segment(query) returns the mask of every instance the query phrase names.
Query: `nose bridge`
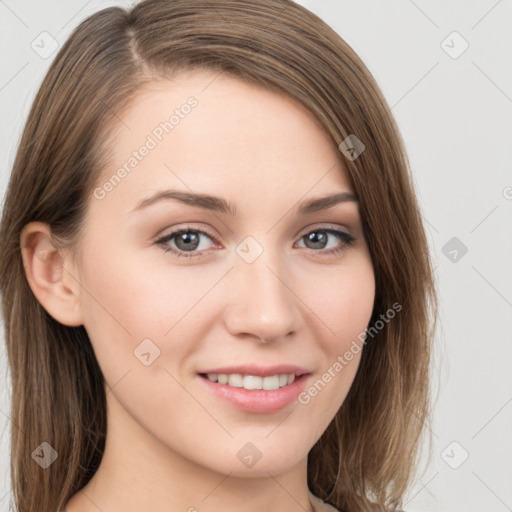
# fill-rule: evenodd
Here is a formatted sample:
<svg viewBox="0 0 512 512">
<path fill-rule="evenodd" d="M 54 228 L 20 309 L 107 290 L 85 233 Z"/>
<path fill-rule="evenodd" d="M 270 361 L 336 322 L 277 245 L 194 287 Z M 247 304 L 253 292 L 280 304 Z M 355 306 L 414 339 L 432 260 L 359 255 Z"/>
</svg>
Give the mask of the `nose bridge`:
<svg viewBox="0 0 512 512">
<path fill-rule="evenodd" d="M 234 300 L 228 320 L 228 327 L 236 334 L 251 334 L 265 341 L 272 341 L 285 336 L 297 329 L 297 298 L 291 290 L 292 287 L 283 254 L 277 246 L 270 246 L 270 237 L 266 237 L 266 245 L 248 237 L 237 248 L 237 253 L 233 270 L 234 288 L 233 292 Z"/>
</svg>

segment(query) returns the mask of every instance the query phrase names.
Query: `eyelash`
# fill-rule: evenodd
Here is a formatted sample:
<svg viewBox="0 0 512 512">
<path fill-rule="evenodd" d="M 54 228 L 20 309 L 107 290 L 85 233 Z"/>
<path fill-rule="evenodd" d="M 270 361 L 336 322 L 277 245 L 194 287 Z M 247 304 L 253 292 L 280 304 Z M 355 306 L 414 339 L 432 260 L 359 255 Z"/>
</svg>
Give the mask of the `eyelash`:
<svg viewBox="0 0 512 512">
<path fill-rule="evenodd" d="M 167 245 L 168 242 L 181 234 L 189 232 L 193 232 L 205 235 L 217 243 L 219 243 L 214 236 L 206 231 L 191 227 L 184 228 L 181 228 L 166 235 L 153 242 L 157 245 L 161 246 L 164 252 L 172 252 L 176 257 L 195 258 L 199 258 L 205 256 L 205 252 L 193 252 L 189 253 L 172 248 Z M 310 249 L 311 251 L 321 253 L 322 257 L 339 255 L 351 245 L 355 242 L 355 237 L 341 230 L 329 228 L 324 228 L 320 227 L 311 230 L 303 234 L 299 239 L 300 240 L 312 233 L 319 232 L 323 232 L 332 234 L 338 237 L 342 245 L 336 247 L 328 250 L 318 250 Z"/>
</svg>

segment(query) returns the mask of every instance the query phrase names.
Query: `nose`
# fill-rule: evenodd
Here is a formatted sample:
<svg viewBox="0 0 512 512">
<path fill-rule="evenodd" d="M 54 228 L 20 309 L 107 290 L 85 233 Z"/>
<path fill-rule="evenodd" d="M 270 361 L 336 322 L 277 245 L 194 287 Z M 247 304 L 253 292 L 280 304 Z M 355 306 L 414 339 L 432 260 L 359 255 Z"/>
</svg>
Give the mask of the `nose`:
<svg viewBox="0 0 512 512">
<path fill-rule="evenodd" d="M 234 267 L 230 273 L 228 285 L 231 304 L 225 309 L 225 324 L 227 329 L 233 336 L 241 338 L 253 338 L 264 343 L 273 343 L 286 338 L 297 332 L 300 320 L 299 299 L 293 289 L 290 272 L 285 270 L 283 264 L 276 255 L 269 250 L 265 250 L 255 261 L 249 263 L 242 258 L 237 257 Z"/>
</svg>

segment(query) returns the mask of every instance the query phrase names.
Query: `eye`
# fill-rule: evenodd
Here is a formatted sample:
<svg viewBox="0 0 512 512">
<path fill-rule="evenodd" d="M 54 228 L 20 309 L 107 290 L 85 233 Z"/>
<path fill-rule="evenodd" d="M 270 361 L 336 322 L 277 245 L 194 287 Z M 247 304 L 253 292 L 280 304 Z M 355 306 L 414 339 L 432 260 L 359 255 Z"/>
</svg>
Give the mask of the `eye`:
<svg viewBox="0 0 512 512">
<path fill-rule="evenodd" d="M 355 241 L 355 237 L 348 233 L 339 229 L 325 228 L 317 228 L 301 236 L 300 241 L 305 240 L 307 248 L 311 248 L 318 252 L 323 256 L 329 256 L 339 254 Z M 327 250 L 319 251 L 315 249 L 326 249 L 326 246 L 329 245 L 329 238 L 334 239 L 334 242 L 338 241 L 338 244 L 336 244 Z"/>
<path fill-rule="evenodd" d="M 196 258 L 201 257 L 206 255 L 208 248 L 208 243 L 202 243 L 202 238 L 210 239 L 218 243 L 214 236 L 203 230 L 190 227 L 186 227 L 174 231 L 166 235 L 155 241 L 155 244 L 161 246 L 165 252 L 171 252 L 179 257 Z M 348 233 L 342 230 L 330 228 L 319 228 L 309 231 L 300 237 L 300 241 L 305 240 L 307 244 L 306 247 L 323 256 L 329 256 L 339 254 L 355 241 L 355 237 Z M 325 250 L 329 243 L 329 238 L 338 243 Z"/>
<path fill-rule="evenodd" d="M 191 228 L 183 228 L 172 232 L 157 240 L 155 243 L 161 246 L 165 252 L 171 251 L 179 257 L 200 257 L 204 255 L 202 252 L 186 254 L 189 252 L 199 250 L 200 251 L 204 251 L 205 247 L 201 245 L 201 238 L 204 237 L 215 240 L 213 236 L 202 230 Z M 167 243 L 173 241 L 176 247 L 172 247 Z"/>
</svg>

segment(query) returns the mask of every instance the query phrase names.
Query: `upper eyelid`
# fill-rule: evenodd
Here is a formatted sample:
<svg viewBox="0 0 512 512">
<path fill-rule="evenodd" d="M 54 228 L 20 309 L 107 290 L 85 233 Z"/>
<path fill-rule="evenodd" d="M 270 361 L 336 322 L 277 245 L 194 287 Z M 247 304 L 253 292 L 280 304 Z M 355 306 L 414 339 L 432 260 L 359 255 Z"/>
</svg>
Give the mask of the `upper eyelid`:
<svg viewBox="0 0 512 512">
<path fill-rule="evenodd" d="M 314 224 L 302 229 L 294 237 L 301 237 L 312 231 L 319 230 L 332 230 L 346 232 L 348 235 L 355 236 L 347 226 L 342 226 L 330 223 L 324 224 Z M 157 236 L 155 240 L 159 240 L 163 238 L 167 238 L 168 236 L 175 235 L 181 232 L 192 231 L 196 231 L 206 235 L 218 242 L 218 236 L 209 232 L 206 228 L 189 225 L 184 225 L 186 226 L 174 228 L 166 234 Z"/>
<path fill-rule="evenodd" d="M 328 231 L 329 230 L 342 231 L 350 235 L 354 236 L 349 228 L 345 226 L 336 225 L 331 223 L 327 223 L 322 225 L 322 224 L 318 225 L 314 224 L 305 228 L 299 232 L 297 236 L 301 237 L 308 233 L 312 231 L 318 230 L 319 231 L 324 230 Z"/>
</svg>

